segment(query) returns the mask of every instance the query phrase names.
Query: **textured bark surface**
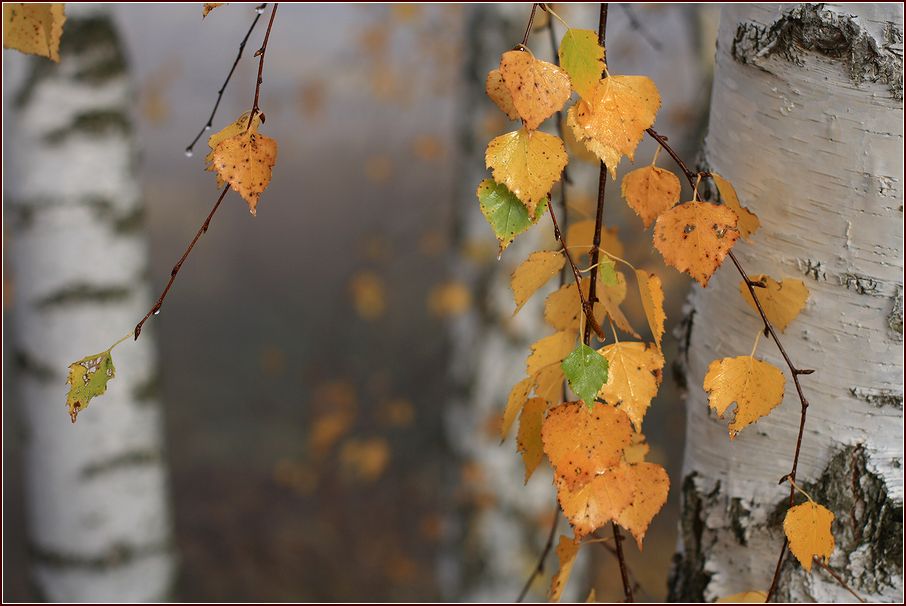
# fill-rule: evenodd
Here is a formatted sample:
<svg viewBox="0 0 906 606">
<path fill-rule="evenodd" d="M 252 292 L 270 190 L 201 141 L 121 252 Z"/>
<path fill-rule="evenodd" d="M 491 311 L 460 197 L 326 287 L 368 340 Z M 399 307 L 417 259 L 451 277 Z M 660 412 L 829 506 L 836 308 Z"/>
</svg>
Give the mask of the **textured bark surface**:
<svg viewBox="0 0 906 606">
<path fill-rule="evenodd" d="M 857 591 L 871 600 L 902 600 L 903 399 L 902 382 L 903 195 L 902 6 L 890 4 L 829 5 L 726 5 L 722 14 L 705 165 L 733 181 L 742 202 L 759 215 L 763 225 L 751 243 L 740 242 L 734 250 L 749 272 L 804 279 L 811 293 L 807 306 L 782 337 L 794 363 L 817 371 L 801 380 L 811 402 L 797 477 L 811 494 L 835 513 L 836 550 L 829 564 Z M 695 288 L 691 298 L 686 375 L 689 388 L 681 546 L 670 587 L 674 600 L 707 600 L 742 591 L 768 588 L 781 543 L 788 487 L 776 483 L 790 468 L 801 407 L 789 376 L 783 404 L 730 442 L 725 421 L 710 415 L 701 383 L 710 361 L 722 357 L 748 353 L 762 323 L 738 294 L 739 276 L 726 262 L 706 289 Z M 852 597 L 818 567 L 808 574 L 788 556 L 777 599 L 847 601 Z M 775 345 L 763 339 L 758 355 L 787 371 Z"/>
<path fill-rule="evenodd" d="M 163 599 L 168 595 L 174 570 L 162 445 L 161 415 L 156 393 L 157 375 L 152 332 L 113 351 L 118 375 L 110 382 L 108 392 L 71 424 L 65 407 L 67 363 L 102 350 L 124 334 L 151 304 L 147 284 L 148 258 L 144 235 L 141 193 L 136 177 L 137 150 L 131 128 L 132 94 L 125 57 L 111 18 L 96 8 L 69 6 L 59 66 L 41 58 L 32 58 L 23 84 L 13 98 L 7 161 L 5 208 L 8 225 L 10 268 L 13 280 L 10 355 L 15 376 L 15 416 L 22 452 L 32 579 L 38 596 L 54 601 L 127 601 Z"/>
</svg>

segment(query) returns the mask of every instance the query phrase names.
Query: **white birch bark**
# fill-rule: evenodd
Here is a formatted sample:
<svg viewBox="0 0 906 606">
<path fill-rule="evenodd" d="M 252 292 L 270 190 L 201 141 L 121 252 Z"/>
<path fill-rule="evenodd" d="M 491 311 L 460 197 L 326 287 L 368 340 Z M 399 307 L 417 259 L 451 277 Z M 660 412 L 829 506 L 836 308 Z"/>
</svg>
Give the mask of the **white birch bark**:
<svg viewBox="0 0 906 606">
<path fill-rule="evenodd" d="M 762 226 L 751 243 L 739 241 L 734 250 L 749 273 L 803 279 L 811 292 L 807 307 L 781 337 L 792 359 L 799 367 L 817 369 L 801 381 L 810 403 L 797 480 L 838 517 L 833 527 L 838 546 L 829 564 L 858 592 L 870 600 L 902 600 L 903 397 L 902 316 L 903 260 L 903 99 L 902 91 L 903 11 L 900 4 L 816 5 L 736 4 L 723 7 L 705 158 L 708 166 L 733 182 L 743 203 L 760 216 Z M 739 276 L 727 260 L 706 289 L 695 288 L 690 301 L 694 312 L 688 351 L 687 449 L 685 454 L 681 550 L 671 587 L 674 600 L 708 600 L 742 591 L 768 590 L 783 537 L 781 526 L 789 489 L 777 481 L 790 470 L 801 407 L 777 346 L 763 338 L 757 354 L 785 371 L 787 382 L 783 404 L 729 441 L 726 423 L 710 414 L 702 383 L 710 362 L 721 357 L 747 355 L 762 323 L 739 295 Z M 777 598 L 782 601 L 849 601 L 853 598 L 819 567 L 808 574 L 788 555 Z"/>
<path fill-rule="evenodd" d="M 525 362 L 531 343 L 553 332 L 542 320 L 543 298 L 558 286 L 556 279 L 535 295 L 514 318 L 510 274 L 533 250 L 557 249 L 548 217 L 519 237 L 496 262 L 494 234 L 479 210 L 475 189 L 490 173 L 485 168 L 485 148 L 494 134 L 487 130 L 485 117 L 499 111 L 485 95 L 486 73 L 499 65 L 500 55 L 520 42 L 532 5 L 492 5 L 469 8 L 465 32 L 466 72 L 460 85 L 461 99 L 460 193 L 455 211 L 457 247 L 462 251 L 452 267 L 453 275 L 472 289 L 476 303 L 470 312 L 450 322 L 454 390 L 447 404 L 446 433 L 458 467 L 446 485 L 456 488 L 450 498 L 460 509 L 447 539 L 449 545 L 440 567 L 441 585 L 447 599 L 505 601 L 514 599 L 536 564 L 550 527 L 545 520 L 557 507 L 550 469 L 542 464 L 524 486 L 524 466 L 515 444 L 516 420 L 504 445 L 490 428 L 503 413 L 509 389 L 525 376 Z M 609 47 L 621 50 L 613 59 L 614 73 L 642 73 L 652 76 L 674 107 L 702 108 L 711 65 L 699 60 L 697 9 L 674 6 L 634 9 L 652 39 L 666 41 L 657 49 L 629 24 L 626 12 L 611 6 L 608 35 Z M 572 162 L 568 169 L 574 184 L 569 191 L 596 195 L 599 167 Z M 698 126 L 694 113 L 677 112 L 658 121 L 678 141 L 693 134 Z M 599 4 L 558 8 L 573 27 L 597 29 Z M 576 564 L 564 600 L 585 598 L 588 592 L 587 549 Z M 546 562 L 545 575 L 535 583 L 528 599 L 544 599 L 557 559 L 552 550 Z M 539 58 L 553 61 L 547 29 L 533 32 L 529 45 Z M 648 162 L 655 147 L 647 145 L 636 155 L 640 164 L 623 163 L 622 172 Z M 607 208 L 623 207 L 618 188 L 610 183 Z M 553 190 L 554 206 L 560 216 L 559 183 Z M 558 535 L 572 532 L 561 516 Z M 484 258 L 476 261 L 475 250 L 485 250 Z M 557 23 L 557 43 L 565 29 Z M 684 70 L 673 69 L 676 61 L 682 62 Z"/>
<path fill-rule="evenodd" d="M 14 397 L 20 425 L 32 581 L 40 597 L 53 601 L 135 601 L 164 599 L 169 592 L 174 569 L 162 439 L 161 407 L 154 391 L 157 377 L 153 331 L 145 331 L 138 343 L 126 342 L 113 351 L 117 373 L 104 396 L 92 402 L 72 426 L 66 407 L 66 365 L 84 356 L 103 350 L 128 331 L 150 306 L 147 245 L 142 228 L 143 206 L 137 175 L 137 149 L 131 126 L 132 89 L 124 54 L 111 17 L 101 9 L 69 4 L 59 66 L 41 58 L 30 58 L 24 81 L 11 103 L 13 112 L 8 115 L 11 135 L 6 148 L 6 212 L 10 264 L 14 287 L 10 352 L 16 369 Z"/>
</svg>

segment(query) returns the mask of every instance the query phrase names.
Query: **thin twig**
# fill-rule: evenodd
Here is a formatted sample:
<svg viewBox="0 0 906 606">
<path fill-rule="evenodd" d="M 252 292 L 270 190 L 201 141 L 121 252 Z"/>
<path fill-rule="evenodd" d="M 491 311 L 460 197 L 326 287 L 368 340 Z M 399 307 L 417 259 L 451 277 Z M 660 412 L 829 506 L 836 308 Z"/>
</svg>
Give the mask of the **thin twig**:
<svg viewBox="0 0 906 606">
<path fill-rule="evenodd" d="M 616 549 L 613 545 L 609 544 L 610 539 L 606 537 L 601 537 L 596 532 L 592 535 L 597 538 L 594 542 L 599 544 L 612 555 L 616 558 L 618 558 Z M 634 591 L 645 591 L 627 563 L 626 569 L 627 568 L 628 575 L 632 583 Z"/>
<path fill-rule="evenodd" d="M 768 319 L 755 289 L 762 285 L 758 282 L 754 281 L 749 277 L 736 256 L 731 249 L 728 255 L 742 278 L 756 306 L 758 312 L 762 320 L 765 334 L 770 336 L 777 346 L 791 374 L 800 403 L 800 422 L 791 470 L 782 480 L 791 480 L 789 503 L 790 507 L 794 504 L 796 476 L 809 404 L 799 380 L 800 375 L 812 374 L 815 370 L 798 368 L 791 359 L 771 323 Z M 675 151 L 667 142 L 666 138 L 649 128 L 647 133 L 663 147 L 674 160 L 684 174 L 694 191 L 696 179 L 701 176 L 710 176 L 710 173 L 696 173 L 690 170 Z M 783 562 L 788 546 L 788 540 L 785 538 L 782 546 L 766 601 L 770 601 L 776 591 Z"/>
<path fill-rule="evenodd" d="M 554 515 L 552 524 L 544 547 L 539 557 L 537 564 L 529 577 L 526 581 L 515 602 L 522 602 L 528 593 L 534 580 L 544 572 L 544 563 L 553 546 L 554 537 L 556 536 L 556 532 L 559 520 L 559 503 L 555 503 Z"/>
<path fill-rule="evenodd" d="M 206 232 L 213 217 L 230 188 L 228 183 L 222 191 L 207 217 L 198 230 L 181 257 L 171 271 L 169 280 L 159 297 L 157 301 L 135 327 L 133 332 L 135 341 L 139 337 L 144 324 L 152 315 L 156 315 L 159 311 L 183 264 L 199 239 L 202 234 Z"/>
<path fill-rule="evenodd" d="M 224 93 L 231 79 L 242 56 L 244 49 L 249 38 L 256 26 L 267 5 L 266 3 L 255 7 L 256 15 L 250 27 L 240 43 L 237 55 L 225 80 L 218 91 L 217 98 L 210 115 L 205 124 L 185 150 L 186 154 L 191 155 L 195 145 L 206 131 L 210 130 L 213 124 L 213 120 L 219 107 Z"/>
<path fill-rule="evenodd" d="M 861 603 L 866 603 L 866 600 L 851 588 L 848 585 L 842 578 L 818 557 L 814 557 L 813 561 L 826 571 L 829 574 L 845 589 Z"/>
<path fill-rule="evenodd" d="M 630 5 L 623 3 L 617 4 L 624 12 L 630 24 L 630 27 L 639 33 L 644 40 L 655 50 L 660 52 L 663 48 L 659 40 L 658 40 L 650 33 L 642 22 L 636 17 L 634 10 Z"/>
<path fill-rule="evenodd" d="M 536 11 L 538 7 L 538 3 L 533 3 L 531 11 L 529 18 L 522 41 L 521 42 L 521 46 L 526 46 L 531 32 Z"/>
<path fill-rule="evenodd" d="M 255 56 L 260 56 L 253 104 L 249 117 L 249 121 L 246 130 L 251 128 L 254 118 L 260 111 L 259 102 L 260 90 L 263 79 L 263 67 L 269 39 L 276 13 L 279 3 L 274 3 L 262 45 L 256 52 Z M 264 121 L 262 113 L 262 122 Z"/>
</svg>

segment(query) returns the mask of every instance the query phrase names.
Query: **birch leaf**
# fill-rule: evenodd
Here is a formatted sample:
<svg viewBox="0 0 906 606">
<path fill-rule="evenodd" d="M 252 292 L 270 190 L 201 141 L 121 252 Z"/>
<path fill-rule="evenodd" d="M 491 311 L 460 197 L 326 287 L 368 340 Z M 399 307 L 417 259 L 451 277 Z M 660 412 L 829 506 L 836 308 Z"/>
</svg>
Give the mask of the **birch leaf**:
<svg viewBox="0 0 906 606">
<path fill-rule="evenodd" d="M 608 255 L 601 255 L 598 264 L 598 271 L 599 277 L 598 282 L 605 287 L 610 286 L 617 286 L 619 282 L 615 265 L 615 262 Z"/>
<path fill-rule="evenodd" d="M 224 140 L 217 144 L 212 153 L 214 167 L 219 178 L 230 185 L 233 190 L 240 194 L 247 203 L 252 215 L 256 215 L 256 208 L 261 194 L 270 183 L 272 170 L 277 158 L 277 142 L 273 139 L 255 132 L 251 129 Z"/>
<path fill-rule="evenodd" d="M 537 397 L 527 401 L 522 409 L 517 437 L 517 449 L 522 455 L 525 467 L 525 482 L 527 483 L 534 471 L 543 459 L 543 452 L 541 436 L 542 423 L 548 403 L 543 398 Z"/>
<path fill-rule="evenodd" d="M 760 226 L 760 221 L 756 215 L 740 204 L 737 193 L 731 183 L 718 174 L 712 171 L 711 176 L 719 192 L 721 202 L 732 210 L 737 214 L 738 220 L 737 226 L 743 238 L 749 240 L 751 236 Z"/>
<path fill-rule="evenodd" d="M 654 231 L 654 245 L 664 258 L 665 262 L 680 271 L 687 273 L 705 287 L 740 235 L 736 227 L 737 219 L 735 213 L 728 208 L 711 203 L 692 201 L 675 207 L 663 213 L 657 218 Z"/>
<path fill-rule="evenodd" d="M 501 425 L 501 440 L 505 440 L 512 424 L 526 402 L 534 386 L 534 380 L 530 377 L 522 380 L 513 387 L 509 394 Z"/>
<path fill-rule="evenodd" d="M 607 314 L 618 328 L 636 338 L 640 338 L 631 325 L 621 309 L 620 305 L 625 299 L 627 289 L 625 277 L 622 272 L 616 272 L 616 284 L 612 286 L 606 285 L 599 282 L 597 290 L 598 292 L 599 304 L 603 307 Z"/>
<path fill-rule="evenodd" d="M 560 364 L 553 364 L 536 373 L 534 379 L 535 394 L 543 398 L 551 404 L 559 403 L 563 401 L 563 383 L 565 379 Z"/>
<path fill-rule="evenodd" d="M 555 482 L 559 502 L 562 510 L 573 528 L 576 539 L 580 539 L 596 530 L 605 524 L 616 519 L 623 510 L 631 504 L 633 493 L 633 484 L 628 465 L 618 465 L 607 470 L 576 489 L 571 489 L 565 479 L 561 476 L 556 477 Z"/>
<path fill-rule="evenodd" d="M 562 369 L 571 389 L 589 407 L 594 406 L 596 395 L 608 379 L 608 361 L 599 353 L 584 343 L 579 343 L 575 349 L 565 358 L 561 364 Z"/>
<path fill-rule="evenodd" d="M 250 112 L 245 112 L 235 121 L 216 133 L 212 134 L 208 139 L 208 145 L 211 151 L 206 155 L 205 162 L 207 171 L 215 171 L 214 162 L 214 149 L 222 142 L 228 139 L 245 132 L 248 125 Z M 261 123 L 260 114 L 256 114 L 249 129 L 251 132 L 256 132 Z M 217 175 L 216 180 L 218 189 L 224 186 L 225 182 Z"/>
<path fill-rule="evenodd" d="M 717 603 L 765 603 L 767 598 L 767 591 L 748 591 L 731 595 L 717 600 Z"/>
<path fill-rule="evenodd" d="M 709 405 L 721 418 L 732 403 L 736 403 L 735 417 L 728 427 L 732 439 L 745 427 L 771 412 L 783 399 L 785 379 L 781 370 L 770 364 L 756 359 L 751 356 L 740 356 L 733 358 L 726 358 L 714 361 L 710 364 L 704 380 L 704 388 L 709 397 Z"/>
<path fill-rule="evenodd" d="M 547 118 L 561 109 L 571 94 L 569 75 L 554 64 L 536 59 L 530 52 L 523 50 L 514 50 L 503 53 L 499 70 L 504 83 L 512 98 L 513 104 L 520 117 L 524 120 L 527 129 L 534 130 Z"/>
<path fill-rule="evenodd" d="M 485 179 L 479 186 L 476 192 L 482 213 L 493 230 L 498 241 L 501 253 L 506 249 L 516 236 L 524 232 L 537 222 L 547 209 L 547 202 L 544 198 L 537 203 L 534 217 L 530 217 L 526 207 L 505 185 L 497 183 L 491 179 Z"/>
<path fill-rule="evenodd" d="M 88 356 L 69 365 L 69 372 L 67 382 L 70 387 L 67 397 L 67 405 L 72 422 L 75 423 L 79 412 L 88 407 L 91 399 L 106 392 L 107 384 L 115 375 L 115 369 L 110 350 Z"/>
<path fill-rule="evenodd" d="M 204 3 L 203 8 L 203 17 L 204 19 L 211 11 L 227 3 Z"/>
<path fill-rule="evenodd" d="M 564 535 L 561 535 L 556 550 L 557 555 L 559 562 L 559 568 L 552 579 L 549 597 L 549 602 L 560 602 L 562 594 L 568 582 L 575 559 L 582 544 L 575 541 Z"/>
<path fill-rule="evenodd" d="M 513 102 L 513 98 L 505 84 L 503 77 L 499 69 L 493 69 L 488 74 L 486 81 L 486 93 L 499 109 L 505 113 L 510 120 L 515 120 L 520 117 Z"/>
<path fill-rule="evenodd" d="M 640 550 L 648 528 L 655 515 L 662 509 L 667 500 L 669 489 L 669 478 L 667 472 L 662 466 L 651 463 L 644 462 L 628 466 L 629 474 L 632 479 L 633 489 L 631 503 L 617 515 L 616 520 L 618 524 L 630 532 L 635 539 Z"/>
<path fill-rule="evenodd" d="M 662 340 L 666 316 L 664 310 L 664 294 L 660 279 L 656 274 L 642 270 L 635 270 L 644 312 L 650 329 L 658 350 L 661 349 Z"/>
<path fill-rule="evenodd" d="M 811 571 L 813 557 L 821 557 L 826 564 L 832 554 L 835 545 L 831 527 L 835 517 L 833 513 L 819 504 L 811 501 L 788 509 L 784 521 L 784 531 L 789 541 L 789 548 L 805 570 Z"/>
<path fill-rule="evenodd" d="M 604 69 L 604 49 L 598 42 L 597 33 L 591 30 L 577 29 L 571 28 L 563 36 L 558 51 L 559 64 L 568 74 L 574 90 L 583 98 L 587 97 L 600 79 Z"/>
<path fill-rule="evenodd" d="M 787 278 L 779 282 L 764 274 L 749 277 L 756 282 L 761 282 L 765 284 L 764 288 L 756 287 L 756 292 L 765 314 L 772 325 L 782 331 L 795 319 L 805 306 L 809 295 L 809 290 L 801 280 Z M 740 281 L 740 291 L 743 297 L 755 313 L 758 314 L 758 309 L 745 281 Z"/>
<path fill-rule="evenodd" d="M 60 61 L 59 48 L 64 23 L 66 19 L 63 3 L 3 3 L 3 48 L 18 50 L 23 53 L 46 57 L 57 63 Z"/>
<path fill-rule="evenodd" d="M 595 219 L 576 222 L 570 225 L 567 230 L 566 238 L 566 242 L 571 251 L 576 250 L 577 253 L 587 253 L 593 249 L 594 237 Z M 601 248 L 613 255 L 619 257 L 623 257 L 624 252 L 624 248 L 618 237 L 617 228 L 603 228 L 601 236 Z"/>
<path fill-rule="evenodd" d="M 564 255 L 558 251 L 539 251 L 533 253 L 521 264 L 516 268 L 511 277 L 511 288 L 513 292 L 516 306 L 514 316 L 536 291 L 561 271 L 565 263 Z"/>
<path fill-rule="evenodd" d="M 526 362 L 527 375 L 532 377 L 547 367 L 554 365 L 558 366 L 573 349 L 576 338 L 576 333 L 572 331 L 561 331 L 538 340 L 531 347 L 531 352 Z"/>
<path fill-rule="evenodd" d="M 609 404 L 618 407 L 626 412 L 637 431 L 641 430 L 643 420 L 646 412 L 661 383 L 664 363 L 663 355 L 651 344 L 639 342 L 618 342 L 604 347 L 598 351 L 608 361 L 609 369 L 607 381 L 600 389 L 599 396 Z"/>
<path fill-rule="evenodd" d="M 630 445 L 624 449 L 624 461 L 631 464 L 644 462 L 646 456 L 648 455 L 650 448 L 646 441 L 645 435 L 639 432 L 635 432 L 632 437 Z"/>
<path fill-rule="evenodd" d="M 576 282 L 572 281 L 546 296 L 544 308 L 544 320 L 557 330 L 578 330 L 583 312 Z M 583 294 L 587 294 L 588 285 L 583 281 Z"/>
<path fill-rule="evenodd" d="M 542 428 L 543 448 L 556 472 L 569 490 L 576 490 L 591 481 L 594 477 L 620 462 L 624 448 L 630 444 L 632 433 L 629 417 L 621 410 L 606 406 L 587 407 L 580 402 L 566 402 L 551 409 L 544 421 Z"/>
<path fill-rule="evenodd" d="M 678 177 L 670 171 L 654 166 L 646 166 L 627 173 L 623 178 L 621 185 L 621 194 L 629 206 L 641 219 L 646 229 L 655 221 L 660 214 L 676 205 L 680 199 L 681 185 Z"/>
<path fill-rule="evenodd" d="M 646 129 L 654 124 L 655 116 L 660 104 L 660 95 L 652 80 L 643 76 L 611 76 L 598 81 L 586 99 L 582 99 L 568 111 L 567 122 L 578 139 L 607 166 L 612 178 L 616 180 L 616 169 L 623 155 L 633 159 L 635 150 Z"/>
<path fill-rule="evenodd" d="M 489 143 L 486 153 L 486 164 L 493 172 L 494 180 L 507 186 L 526 207 L 530 216 L 534 216 L 540 200 L 545 199 L 553 185 L 561 178 L 561 174 L 568 160 L 563 143 L 558 137 L 539 131 L 528 131 L 524 128 L 497 137 Z"/>
</svg>

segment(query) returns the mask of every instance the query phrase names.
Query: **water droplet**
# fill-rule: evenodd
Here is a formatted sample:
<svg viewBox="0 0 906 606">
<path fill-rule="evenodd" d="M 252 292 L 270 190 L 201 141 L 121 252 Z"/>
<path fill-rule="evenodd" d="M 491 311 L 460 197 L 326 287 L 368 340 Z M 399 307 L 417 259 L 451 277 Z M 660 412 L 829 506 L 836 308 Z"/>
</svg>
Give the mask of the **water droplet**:
<svg viewBox="0 0 906 606">
<path fill-rule="evenodd" d="M 158 315 L 160 314 L 160 309 L 156 309 L 158 310 L 155 310 L 153 315 L 157 316 Z"/>
<path fill-rule="evenodd" d="M 207 124 L 204 128 L 205 131 L 209 131 L 211 129 L 211 125 Z"/>
<path fill-rule="evenodd" d="M 187 148 L 185 151 L 185 156 L 190 158 L 193 156 L 193 152 L 191 148 Z"/>
<path fill-rule="evenodd" d="M 265 8 L 262 6 L 260 6 L 255 9 L 257 14 L 262 14 L 265 12 Z"/>
</svg>

